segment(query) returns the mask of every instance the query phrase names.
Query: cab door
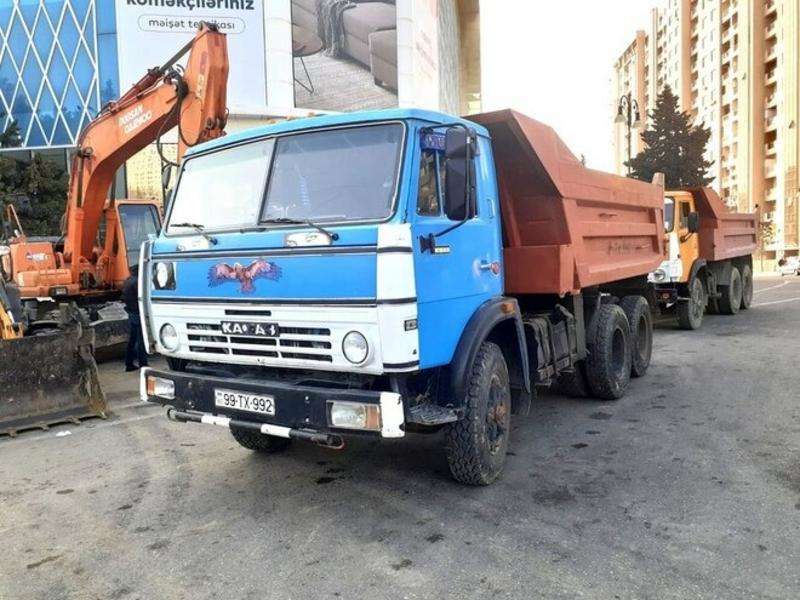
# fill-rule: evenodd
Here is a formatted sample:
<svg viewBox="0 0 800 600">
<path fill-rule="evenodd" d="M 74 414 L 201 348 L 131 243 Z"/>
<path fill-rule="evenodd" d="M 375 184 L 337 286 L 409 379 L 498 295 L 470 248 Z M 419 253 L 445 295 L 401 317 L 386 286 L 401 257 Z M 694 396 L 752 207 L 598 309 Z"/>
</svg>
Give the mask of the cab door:
<svg viewBox="0 0 800 600">
<path fill-rule="evenodd" d="M 691 233 L 689 225 L 690 216 L 694 211 L 694 202 L 690 195 L 682 195 L 675 199 L 678 201 L 677 212 L 678 216 L 677 223 L 677 233 L 680 246 L 680 255 L 683 271 L 683 279 L 687 282 L 690 275 L 693 264 L 699 258 L 699 237 L 697 233 Z"/>
<path fill-rule="evenodd" d="M 446 170 L 443 150 L 420 147 L 416 157 L 418 179 L 416 203 L 410 202 L 409 208 L 413 239 L 420 336 L 420 360 L 422 369 L 449 364 L 464 328 L 478 307 L 488 300 L 501 294 L 503 289 L 502 253 L 499 220 L 495 207 L 497 193 L 495 181 L 491 175 L 491 148 L 488 140 L 479 139 L 479 155 L 473 158 L 472 175 L 475 186 L 475 215 L 465 221 L 463 214 L 448 214 L 444 197 Z"/>
</svg>

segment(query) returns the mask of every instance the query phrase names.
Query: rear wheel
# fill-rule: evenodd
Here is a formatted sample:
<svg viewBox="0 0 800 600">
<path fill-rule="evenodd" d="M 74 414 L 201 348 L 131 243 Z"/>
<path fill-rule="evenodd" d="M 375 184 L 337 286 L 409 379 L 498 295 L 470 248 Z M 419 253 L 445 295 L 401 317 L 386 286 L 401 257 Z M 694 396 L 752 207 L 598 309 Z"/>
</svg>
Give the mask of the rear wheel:
<svg viewBox="0 0 800 600">
<path fill-rule="evenodd" d="M 466 389 L 467 393 L 464 400 L 465 416 L 460 420 L 445 427 L 446 455 L 453 478 L 462 483 L 470 485 L 489 485 L 499 477 L 504 467 L 510 434 L 511 401 L 508 368 L 501 350 L 495 343 L 483 342 L 472 367 Z"/>
<path fill-rule="evenodd" d="M 741 269 L 742 291 L 741 309 L 746 310 L 751 307 L 753 299 L 753 275 L 750 265 L 744 264 Z"/>
<path fill-rule="evenodd" d="M 593 322 L 593 330 L 589 336 L 592 341 L 588 344 L 588 357 L 586 361 L 586 369 L 587 381 L 593 396 L 605 400 L 616 400 L 624 395 L 630 382 L 631 372 L 630 327 L 625 313 L 619 305 L 607 304 L 600 307 Z"/>
<path fill-rule="evenodd" d="M 280 452 L 288 448 L 291 444 L 291 439 L 262 434 L 258 432 L 243 428 L 231 427 L 230 430 L 233 437 L 241 446 L 247 449 L 262 453 L 269 454 Z"/>
<path fill-rule="evenodd" d="M 738 268 L 732 267 L 728 284 L 719 288 L 721 295 L 719 299 L 719 306 L 721 314 L 730 315 L 734 315 L 738 313 L 741 307 L 742 299 L 742 279 Z"/>
<path fill-rule="evenodd" d="M 696 330 L 701 327 L 707 303 L 707 296 L 705 287 L 701 279 L 697 277 L 693 277 L 687 286 L 689 298 L 687 300 L 679 301 L 677 305 L 677 314 L 679 326 L 683 329 L 688 330 Z"/>
<path fill-rule="evenodd" d="M 631 376 L 636 377 L 641 377 L 645 375 L 651 361 L 653 337 L 653 326 L 652 315 L 649 304 L 643 296 L 627 296 L 622 299 L 620 306 L 625 313 L 629 323 L 630 331 L 631 361 Z"/>
</svg>

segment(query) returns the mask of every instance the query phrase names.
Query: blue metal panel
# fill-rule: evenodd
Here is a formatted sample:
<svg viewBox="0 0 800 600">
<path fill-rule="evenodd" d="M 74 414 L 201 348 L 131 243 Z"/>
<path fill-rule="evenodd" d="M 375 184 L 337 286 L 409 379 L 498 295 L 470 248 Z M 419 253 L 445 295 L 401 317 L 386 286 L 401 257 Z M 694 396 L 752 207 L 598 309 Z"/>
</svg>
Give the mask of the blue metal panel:
<svg viewBox="0 0 800 600">
<path fill-rule="evenodd" d="M 314 255 L 292 254 L 271 254 L 267 251 L 261 255 L 244 257 L 236 253 L 219 255 L 212 258 L 202 258 L 176 261 L 176 290 L 154 292 L 152 297 L 226 298 L 283 300 L 292 299 L 319 300 L 356 300 L 368 303 L 374 302 L 376 295 L 376 254 L 373 250 L 358 254 L 324 254 Z M 246 273 L 262 261 L 267 262 L 266 273 L 251 280 Z"/>
<path fill-rule="evenodd" d="M 419 317 L 420 347 L 420 361 L 423 369 L 450 364 L 463 329 L 478 307 L 491 298 L 501 295 L 503 290 L 502 245 L 499 214 L 496 207 L 497 189 L 492 160 L 491 146 L 488 139 L 479 138 L 480 153 L 476 160 L 476 178 L 478 215 L 454 230 L 436 238 L 437 246 L 446 251 L 441 253 L 422 252 L 418 238 L 440 233 L 455 224 L 444 215 L 426 216 L 414 214 L 412 225 Z M 419 177 L 419 157 L 416 158 L 416 172 L 411 178 L 411 189 L 417 190 Z M 417 143 L 417 156 L 421 152 Z M 420 135 L 411 138 L 418 140 Z"/>
<path fill-rule="evenodd" d="M 218 244 L 212 247 L 213 257 L 191 258 L 192 252 L 175 254 L 181 238 L 161 237 L 154 246 L 153 261 L 165 256 L 177 262 L 177 289 L 169 292 L 154 292 L 154 296 L 267 299 L 361 299 L 374 302 L 376 295 L 376 225 L 334 228 L 341 236 L 334 246 L 314 250 L 310 248 L 285 249 L 284 239 L 286 234 L 308 229 L 299 227 L 263 232 L 215 234 Z M 281 271 L 278 277 L 265 277 L 254 281 L 255 290 L 247 290 L 236 280 L 221 282 L 209 282 L 210 268 L 221 264 L 234 267 L 237 262 L 245 269 L 261 258 L 265 260 Z"/>
</svg>

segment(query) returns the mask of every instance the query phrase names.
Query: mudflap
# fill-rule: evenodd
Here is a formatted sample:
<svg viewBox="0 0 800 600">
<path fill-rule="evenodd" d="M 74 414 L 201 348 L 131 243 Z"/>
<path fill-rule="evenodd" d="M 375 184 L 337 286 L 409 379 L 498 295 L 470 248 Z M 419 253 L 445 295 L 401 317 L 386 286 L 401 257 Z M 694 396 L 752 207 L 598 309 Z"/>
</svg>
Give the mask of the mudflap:
<svg viewBox="0 0 800 600">
<path fill-rule="evenodd" d="M 49 425 L 71 422 L 90 417 L 105 417 L 107 406 L 99 381 L 97 367 L 93 357 L 93 331 L 73 315 L 60 328 L 34 333 L 21 339 L 0 341 L 0 435 L 15 435 L 20 431 L 36 428 L 46 429 Z"/>
</svg>

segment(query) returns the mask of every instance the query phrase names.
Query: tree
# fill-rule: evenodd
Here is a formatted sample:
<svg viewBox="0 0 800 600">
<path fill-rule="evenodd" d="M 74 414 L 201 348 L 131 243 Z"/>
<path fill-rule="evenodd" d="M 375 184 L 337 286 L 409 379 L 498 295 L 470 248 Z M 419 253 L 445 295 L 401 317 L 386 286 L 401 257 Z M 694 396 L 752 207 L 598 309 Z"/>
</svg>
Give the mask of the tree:
<svg viewBox="0 0 800 600">
<path fill-rule="evenodd" d="M 23 208 L 20 217 L 26 233 L 34 235 L 58 235 L 61 230 L 61 220 L 63 215 L 67 193 L 68 181 L 66 170 L 58 164 L 44 159 L 41 155 L 35 154 L 30 164 L 22 171 L 20 181 L 19 190 L 21 195 L 30 199 L 29 205 Z"/>
<path fill-rule="evenodd" d="M 704 186 L 709 184 L 713 179 L 708 172 L 713 163 L 706 160 L 704 156 L 706 147 L 711 135 L 710 129 L 701 125 L 692 126 L 690 115 L 679 110 L 677 97 L 667 85 L 658 97 L 655 108 L 649 115 L 651 126 L 640 135 L 646 149 L 624 164 L 631 169 L 631 177 L 650 182 L 656 173 L 664 173 L 667 189 L 676 189 L 693 186 Z"/>
<path fill-rule="evenodd" d="M 22 146 L 22 141 L 19 126 L 16 120 L 12 120 L 0 135 L 0 147 L 5 148 L 16 148 Z"/>
</svg>

